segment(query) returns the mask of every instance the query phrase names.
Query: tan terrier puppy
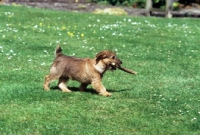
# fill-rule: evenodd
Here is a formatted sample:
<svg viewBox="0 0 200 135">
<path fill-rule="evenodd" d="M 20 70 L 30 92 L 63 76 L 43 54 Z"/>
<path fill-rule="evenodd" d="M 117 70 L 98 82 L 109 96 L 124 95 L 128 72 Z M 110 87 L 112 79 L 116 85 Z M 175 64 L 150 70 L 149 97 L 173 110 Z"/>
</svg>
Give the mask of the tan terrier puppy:
<svg viewBox="0 0 200 135">
<path fill-rule="evenodd" d="M 115 53 L 111 52 L 112 51 L 105 50 L 101 52 L 98 53 L 94 59 L 86 58 L 77 58 L 69 56 L 64 55 L 62 54 L 62 50 L 60 46 L 57 46 L 55 52 L 56 57 L 50 69 L 50 74 L 45 77 L 45 80 L 43 86 L 45 91 L 46 90 L 50 90 L 49 86 L 52 80 L 59 79 L 58 86 L 63 92 L 70 92 L 72 91 L 67 88 L 66 84 L 69 79 L 75 80 L 80 82 L 81 83 L 80 87 L 80 91 L 84 91 L 88 84 L 91 84 L 98 94 L 105 96 L 111 96 L 111 93 L 107 92 L 105 87 L 103 86 L 102 81 L 103 74 L 108 70 L 116 70 L 116 67 L 121 65 L 122 61 L 117 58 Z"/>
</svg>

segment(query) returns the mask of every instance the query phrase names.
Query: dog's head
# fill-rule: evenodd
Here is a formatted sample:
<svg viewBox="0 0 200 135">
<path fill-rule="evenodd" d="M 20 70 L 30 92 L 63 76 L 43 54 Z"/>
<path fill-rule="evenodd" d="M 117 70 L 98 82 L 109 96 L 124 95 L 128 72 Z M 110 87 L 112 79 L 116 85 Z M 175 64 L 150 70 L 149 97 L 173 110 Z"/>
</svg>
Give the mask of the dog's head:
<svg viewBox="0 0 200 135">
<path fill-rule="evenodd" d="M 101 60 L 105 63 L 106 67 L 106 69 L 112 70 L 116 70 L 117 67 L 121 67 L 119 66 L 123 63 L 122 62 L 121 60 L 117 58 L 116 54 L 114 52 L 107 50 L 103 50 L 105 51 L 100 52 L 97 54 L 96 55 L 96 64 Z"/>
</svg>

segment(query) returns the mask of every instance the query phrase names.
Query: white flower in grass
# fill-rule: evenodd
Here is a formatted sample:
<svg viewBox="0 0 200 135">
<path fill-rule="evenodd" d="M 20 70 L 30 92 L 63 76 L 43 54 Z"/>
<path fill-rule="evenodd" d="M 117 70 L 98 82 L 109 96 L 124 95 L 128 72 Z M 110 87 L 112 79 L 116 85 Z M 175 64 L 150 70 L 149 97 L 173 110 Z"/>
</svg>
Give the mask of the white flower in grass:
<svg viewBox="0 0 200 135">
<path fill-rule="evenodd" d="M 85 40 L 82 41 L 86 44 L 87 44 L 87 41 Z"/>
<path fill-rule="evenodd" d="M 43 62 L 42 61 L 41 66 L 45 65 L 45 62 Z"/>
<path fill-rule="evenodd" d="M 3 49 L 2 45 L 1 47 L 0 45 L 1 52 L 4 52 Z"/>
<path fill-rule="evenodd" d="M 32 62 L 31 58 L 30 60 L 29 58 L 28 62 Z"/>
<path fill-rule="evenodd" d="M 44 50 L 44 53 L 48 54 L 48 51 L 46 50 Z"/>
<path fill-rule="evenodd" d="M 18 30 L 14 29 L 13 32 L 18 32 Z"/>
<path fill-rule="evenodd" d="M 90 50 L 95 49 L 93 48 L 95 47 L 91 47 L 91 48 L 88 49 Z"/>
<path fill-rule="evenodd" d="M 37 29 L 38 27 L 36 24 L 33 28 Z"/>
<path fill-rule="evenodd" d="M 132 22 L 131 24 L 135 25 L 139 24 L 137 22 Z"/>
<path fill-rule="evenodd" d="M 13 70 L 18 71 L 22 70 L 20 69 L 22 68 L 16 68 Z"/>
<path fill-rule="evenodd" d="M 198 118 L 195 118 L 191 119 L 191 121 L 196 121 L 197 119 Z"/>
</svg>

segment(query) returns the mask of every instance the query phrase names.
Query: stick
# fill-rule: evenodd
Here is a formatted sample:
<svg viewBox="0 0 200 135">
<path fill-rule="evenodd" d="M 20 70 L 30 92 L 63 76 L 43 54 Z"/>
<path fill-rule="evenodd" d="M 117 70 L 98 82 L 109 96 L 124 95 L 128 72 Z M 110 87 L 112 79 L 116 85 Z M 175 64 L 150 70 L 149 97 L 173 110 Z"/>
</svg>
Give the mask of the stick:
<svg viewBox="0 0 200 135">
<path fill-rule="evenodd" d="M 134 74 L 137 74 L 137 72 L 131 70 L 120 66 L 118 67 L 117 68 L 128 73 L 136 75 Z"/>
</svg>

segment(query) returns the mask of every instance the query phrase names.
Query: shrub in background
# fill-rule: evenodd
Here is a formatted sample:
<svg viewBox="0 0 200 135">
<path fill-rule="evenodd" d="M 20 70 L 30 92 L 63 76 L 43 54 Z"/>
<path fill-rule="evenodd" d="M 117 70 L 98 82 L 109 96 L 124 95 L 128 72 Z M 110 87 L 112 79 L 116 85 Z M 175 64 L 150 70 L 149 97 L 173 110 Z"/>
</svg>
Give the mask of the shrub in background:
<svg viewBox="0 0 200 135">
<path fill-rule="evenodd" d="M 135 8 L 145 8 L 146 0 L 89 0 L 92 2 L 106 4 L 115 5 L 130 6 L 131 6 Z M 177 6 L 180 3 L 184 5 L 192 5 L 190 4 L 195 3 L 200 4 L 200 0 L 176 0 L 175 4 L 176 3 Z M 153 0 L 153 7 L 156 8 L 160 8 L 164 9 L 165 7 L 165 0 Z"/>
<path fill-rule="evenodd" d="M 135 8 L 144 8 L 146 3 L 146 0 L 91 0 L 91 2 L 99 3 L 103 4 L 101 3 L 105 4 L 116 5 L 128 6 L 131 6 Z M 153 0 L 153 4 L 154 3 L 158 5 L 161 3 L 162 4 L 164 0 Z"/>
</svg>

